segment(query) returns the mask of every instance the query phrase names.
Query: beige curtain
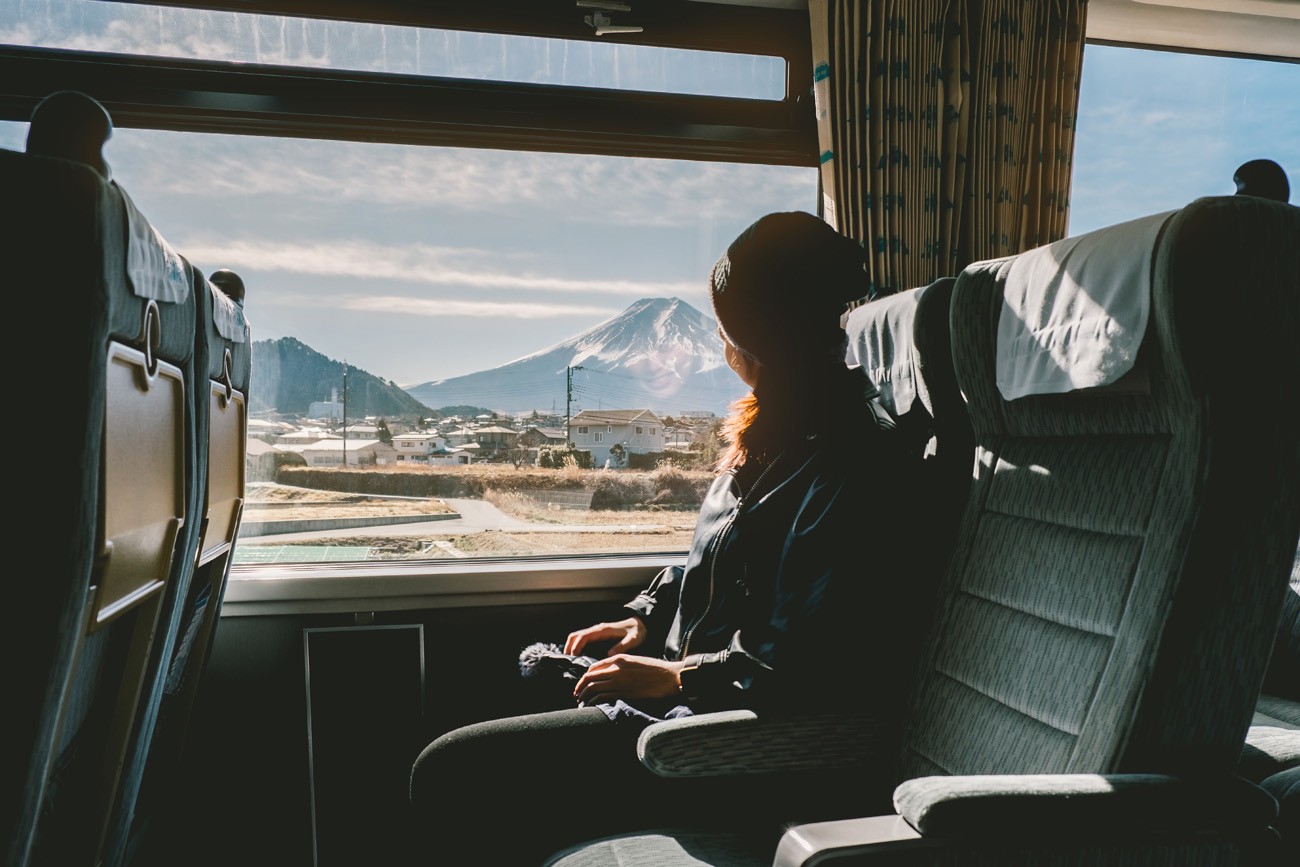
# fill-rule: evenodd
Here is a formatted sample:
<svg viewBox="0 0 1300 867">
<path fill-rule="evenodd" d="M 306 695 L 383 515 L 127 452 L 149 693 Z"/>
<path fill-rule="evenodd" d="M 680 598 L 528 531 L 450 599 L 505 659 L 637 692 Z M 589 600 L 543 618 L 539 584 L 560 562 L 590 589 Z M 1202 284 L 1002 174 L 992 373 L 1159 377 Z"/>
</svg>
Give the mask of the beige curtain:
<svg viewBox="0 0 1300 867">
<path fill-rule="evenodd" d="M 873 294 L 887 294 L 957 273 L 968 263 L 1015 253 L 1063 237 L 1067 223 L 1072 156 L 1087 0 L 809 0 L 824 219 L 869 250 Z"/>
</svg>

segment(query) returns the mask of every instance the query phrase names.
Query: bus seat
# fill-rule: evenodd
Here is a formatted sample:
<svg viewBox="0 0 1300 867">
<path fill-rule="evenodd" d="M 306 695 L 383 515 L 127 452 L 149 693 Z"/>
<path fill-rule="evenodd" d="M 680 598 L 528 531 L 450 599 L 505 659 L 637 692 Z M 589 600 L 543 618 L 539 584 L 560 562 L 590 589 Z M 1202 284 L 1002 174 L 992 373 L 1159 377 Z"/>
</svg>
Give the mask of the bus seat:
<svg viewBox="0 0 1300 867">
<path fill-rule="evenodd" d="M 976 440 L 976 471 L 908 712 L 891 813 L 803 823 L 781 829 L 776 847 L 765 845 L 773 829 L 724 832 L 715 816 L 694 825 L 623 834 L 570 847 L 547 860 L 548 867 L 628 864 L 653 851 L 655 864 L 821 865 L 837 862 L 1034 864 L 1279 863 L 1276 799 L 1234 773 L 1260 691 L 1300 530 L 1300 442 L 1294 434 L 1288 395 L 1300 372 L 1293 344 L 1300 318 L 1300 208 L 1252 197 L 1209 197 L 1143 223 L 967 267 L 957 279 L 952 299 L 953 360 Z M 1039 308 L 1095 312 L 1107 296 L 1147 314 L 1137 342 L 1118 346 L 1130 363 L 1084 366 L 1083 385 L 1005 398 L 998 385 L 999 325 L 1011 275 L 1026 277 L 1028 290 L 1052 302 Z M 647 756 L 683 720 L 653 724 L 638 745 Z M 1042 293 L 1042 280 L 1057 280 L 1069 295 Z M 1250 323 L 1244 332 L 1224 328 L 1224 321 Z M 1117 256 L 1126 262 L 1080 261 Z"/>
<path fill-rule="evenodd" d="M 918 457 L 919 479 L 926 489 L 918 496 L 927 519 L 925 553 L 935 556 L 934 567 L 941 571 L 953 544 L 958 523 L 972 480 L 975 443 L 952 361 L 949 312 L 955 278 L 945 276 L 930 284 L 879 297 L 850 311 L 844 325 L 849 341 L 846 362 L 862 366 L 881 392 L 881 401 L 897 420 L 897 429 Z"/>
<path fill-rule="evenodd" d="M 197 441 L 205 456 L 199 498 L 199 535 L 195 570 L 184 597 L 174 609 L 177 639 L 170 649 L 165 674 L 155 685 L 160 692 L 157 715 L 132 756 L 130 782 L 134 787 L 119 803 L 133 805 L 133 809 L 114 816 L 113 860 L 131 859 L 158 829 L 155 822 L 167 807 L 185 746 L 190 717 L 215 634 L 241 520 L 246 481 L 247 405 L 252 349 L 250 327 L 243 310 L 245 287 L 236 273 L 223 269 L 206 278 L 196 270 L 193 283 L 199 300 L 195 352 L 198 386 L 193 393 Z"/>
<path fill-rule="evenodd" d="M 924 459 L 947 458 L 960 484 L 970 475 L 973 444 L 968 434 L 959 435 L 969 425 L 952 366 L 947 317 L 954 278 L 946 277 L 930 284 L 879 297 L 850 311 L 844 325 L 849 340 L 846 361 L 851 365 L 861 365 L 880 391 L 882 403 L 898 421 L 898 429 L 913 443 L 913 447 Z M 944 437 L 938 433 L 946 426 L 957 426 Z"/>
<path fill-rule="evenodd" d="M 100 150 L 112 127 L 104 107 L 83 94 L 60 92 L 39 103 L 32 116 L 26 152 L 0 150 L 0 185 L 5 201 L 0 252 L 10 278 L 9 312 L 34 342 L 34 355 L 51 374 L 23 391 L 23 412 L 56 429 L 57 458 L 41 461 L 18 491 L 38 491 L 36 503 L 19 503 L 16 539 L 42 541 L 38 565 L 10 585 L 18 596 L 7 606 L 16 620 L 6 632 L 11 672 L 7 685 L 5 797 L 6 864 L 102 864 L 111 818 L 127 780 L 126 758 L 148 717 L 173 635 L 171 608 L 189 584 L 197 548 L 198 460 L 192 406 L 197 305 L 190 264 L 172 250 L 110 176 Z"/>
</svg>

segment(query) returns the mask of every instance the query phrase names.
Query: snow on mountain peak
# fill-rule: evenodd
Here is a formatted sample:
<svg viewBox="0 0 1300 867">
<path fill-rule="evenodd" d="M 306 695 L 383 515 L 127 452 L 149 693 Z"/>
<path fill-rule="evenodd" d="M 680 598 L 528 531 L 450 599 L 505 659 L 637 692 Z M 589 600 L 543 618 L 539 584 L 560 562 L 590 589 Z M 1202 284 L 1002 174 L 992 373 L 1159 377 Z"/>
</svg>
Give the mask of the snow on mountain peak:
<svg viewBox="0 0 1300 867">
<path fill-rule="evenodd" d="M 573 374 L 575 391 L 593 408 L 650 409 L 668 414 L 697 409 L 724 414 L 730 402 L 744 393 L 744 386 L 726 366 L 715 320 L 679 298 L 641 298 L 620 313 L 567 340 L 495 368 L 468 375 L 406 387 L 406 391 L 429 407 L 470 403 L 512 412 L 549 407 L 556 394 L 563 406 L 568 369 L 581 366 L 582 372 Z"/>
</svg>

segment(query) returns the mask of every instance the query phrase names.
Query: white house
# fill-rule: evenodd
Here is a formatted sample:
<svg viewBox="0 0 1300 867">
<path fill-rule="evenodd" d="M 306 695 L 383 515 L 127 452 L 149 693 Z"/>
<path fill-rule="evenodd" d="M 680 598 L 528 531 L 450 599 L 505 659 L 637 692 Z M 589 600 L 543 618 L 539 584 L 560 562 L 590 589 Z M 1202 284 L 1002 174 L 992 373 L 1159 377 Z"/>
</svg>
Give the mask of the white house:
<svg viewBox="0 0 1300 867">
<path fill-rule="evenodd" d="M 299 451 L 309 466 L 342 466 L 346 455 L 346 466 L 374 465 L 384 466 L 396 464 L 397 449 L 376 439 L 363 440 L 349 438 L 345 443 L 341 437 L 337 439 L 323 440 L 303 446 Z"/>
<path fill-rule="evenodd" d="M 445 438 L 450 448 L 453 447 L 463 446 L 472 442 L 477 442 L 474 428 L 466 427 L 459 427 L 446 431 Z"/>
<path fill-rule="evenodd" d="M 377 439 L 380 432 L 376 424 L 365 422 L 359 422 L 345 426 L 346 434 L 349 439 L 355 438 L 359 439 Z"/>
<path fill-rule="evenodd" d="M 393 444 L 397 452 L 396 458 L 398 462 L 409 461 L 426 462 L 430 455 L 436 452 L 446 453 L 447 449 L 446 440 L 435 431 L 420 431 L 393 435 Z"/>
<path fill-rule="evenodd" d="M 275 440 L 275 444 L 286 446 L 303 446 L 329 439 L 339 439 L 338 435 L 334 434 L 323 428 L 317 427 L 304 427 L 278 435 Z"/>
<path fill-rule="evenodd" d="M 608 459 L 613 467 L 619 462 L 611 457 L 611 447 L 621 445 L 626 454 L 640 454 L 665 451 L 666 434 L 662 422 L 654 413 L 647 409 L 636 410 L 584 410 L 569 420 L 570 440 L 578 450 L 591 451 L 594 467 L 603 467 Z"/>
</svg>

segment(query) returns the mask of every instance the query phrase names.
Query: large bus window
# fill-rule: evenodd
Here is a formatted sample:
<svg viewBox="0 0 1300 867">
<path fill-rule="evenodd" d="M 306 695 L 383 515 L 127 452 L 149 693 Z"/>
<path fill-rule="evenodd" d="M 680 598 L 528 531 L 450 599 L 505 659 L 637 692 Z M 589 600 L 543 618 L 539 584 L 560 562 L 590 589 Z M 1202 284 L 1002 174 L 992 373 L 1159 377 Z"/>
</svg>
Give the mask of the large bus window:
<svg viewBox="0 0 1300 867">
<path fill-rule="evenodd" d="M 785 98 L 786 68 L 784 58 L 668 48 L 619 42 L 579 41 L 160 6 L 102 0 L 21 0 L 0 6 L 0 42 L 17 45 L 151 56 L 521 83 L 549 84 L 777 100 Z M 574 7 L 577 21 L 584 11 Z"/>
<path fill-rule="evenodd" d="M 227 267 L 242 276 L 254 341 L 246 502 L 235 564 L 685 552 L 716 451 L 716 424 L 744 387 L 723 361 L 707 303 L 706 275 L 727 242 L 765 211 L 816 208 L 817 168 L 790 165 L 790 122 L 747 131 L 788 100 L 786 57 L 265 15 L 104 0 L 22 0 L 0 7 L 0 44 L 40 49 L 33 63 L 80 52 L 109 69 L 128 113 L 103 150 L 114 176 L 171 246 L 206 274 Z M 174 124 L 175 107 L 134 117 L 131 64 L 119 58 L 165 58 L 205 76 L 196 105 L 222 89 L 211 76 L 255 66 L 304 67 L 322 96 L 341 83 L 320 70 L 357 71 L 368 87 L 401 86 L 418 77 L 623 91 L 690 104 L 682 119 L 659 115 L 648 137 L 671 137 L 684 151 L 646 149 L 625 130 L 598 129 L 592 144 L 581 125 L 536 143 L 546 113 L 534 111 L 513 138 L 508 118 L 524 103 L 496 100 L 486 139 L 392 139 L 406 144 L 377 143 L 365 125 L 335 128 L 296 102 L 289 124 L 309 138 L 286 137 L 274 96 L 245 95 L 236 100 L 248 127 L 199 113 L 208 133 L 139 128 Z M 447 117 L 408 98 L 399 112 L 370 121 L 474 128 L 473 113 Z M 697 95 L 727 115 L 718 129 L 692 126 Z M 0 123 L 0 146 L 22 150 L 27 124 Z M 331 472 L 405 475 L 406 481 L 341 483 Z M 694 149 L 690 137 L 697 127 L 719 141 Z M 786 151 L 769 156 L 770 139 Z"/>
<path fill-rule="evenodd" d="M 206 274 L 227 267 L 243 277 L 255 345 L 250 405 L 250 483 L 235 563 L 685 551 L 688 546 L 702 484 L 707 484 L 714 425 L 745 387 L 723 363 L 707 298 L 707 273 L 728 242 L 755 217 L 772 210 L 812 210 L 816 197 L 816 169 L 116 129 L 105 150 L 114 175 L 172 246 Z M 346 465 L 349 471 L 445 477 L 441 480 L 350 484 L 377 497 L 338 496 L 328 473 Z M 561 443 L 569 419 L 571 440 L 593 460 L 591 468 L 533 466 L 548 443 Z M 392 515 L 397 529 L 366 526 Z"/>
<path fill-rule="evenodd" d="M 1137 217 L 1180 207 L 1201 196 L 1233 194 L 1232 172 L 1241 164 L 1256 158 L 1270 158 L 1287 170 L 1293 192 L 1300 188 L 1300 65 L 1293 63 L 1129 48 L 1090 44 L 1085 50 L 1078 112 L 1069 230 L 1074 235 Z"/>
</svg>

